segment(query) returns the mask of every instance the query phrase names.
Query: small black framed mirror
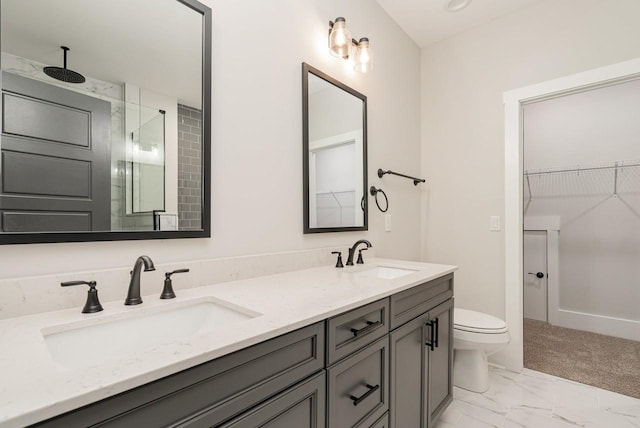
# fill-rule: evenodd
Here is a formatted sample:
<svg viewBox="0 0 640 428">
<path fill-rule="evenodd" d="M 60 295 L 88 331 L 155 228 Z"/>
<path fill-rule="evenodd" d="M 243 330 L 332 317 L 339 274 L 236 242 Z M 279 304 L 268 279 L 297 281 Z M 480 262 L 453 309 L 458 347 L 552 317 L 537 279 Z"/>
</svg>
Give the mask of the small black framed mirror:
<svg viewBox="0 0 640 428">
<path fill-rule="evenodd" d="M 302 62 L 303 138 L 303 228 L 305 234 L 331 232 L 368 230 L 367 166 L 367 97 L 308 64 Z"/>
<path fill-rule="evenodd" d="M 0 244 L 74 242 L 210 237 L 211 140 L 211 51 L 212 15 L 209 7 L 195 0 L 123 0 L 71 2 L 67 0 L 1 0 L 0 74 L 2 127 L 0 138 Z"/>
</svg>

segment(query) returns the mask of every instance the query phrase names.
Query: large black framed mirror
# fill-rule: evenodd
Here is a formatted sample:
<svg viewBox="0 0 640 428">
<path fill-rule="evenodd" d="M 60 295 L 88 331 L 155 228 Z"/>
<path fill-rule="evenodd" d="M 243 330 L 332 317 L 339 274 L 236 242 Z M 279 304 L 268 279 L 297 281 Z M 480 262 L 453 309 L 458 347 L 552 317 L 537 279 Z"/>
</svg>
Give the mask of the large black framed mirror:
<svg viewBox="0 0 640 428">
<path fill-rule="evenodd" d="M 368 204 L 366 195 L 367 183 L 367 97 L 362 94 L 306 63 L 302 63 L 303 125 L 303 233 L 315 233 L 368 230 Z"/>
<path fill-rule="evenodd" d="M 211 122 L 211 8 L 194 0 L 2 0 L 0 51 L 2 132 L 0 136 L 0 244 L 210 237 Z"/>
</svg>

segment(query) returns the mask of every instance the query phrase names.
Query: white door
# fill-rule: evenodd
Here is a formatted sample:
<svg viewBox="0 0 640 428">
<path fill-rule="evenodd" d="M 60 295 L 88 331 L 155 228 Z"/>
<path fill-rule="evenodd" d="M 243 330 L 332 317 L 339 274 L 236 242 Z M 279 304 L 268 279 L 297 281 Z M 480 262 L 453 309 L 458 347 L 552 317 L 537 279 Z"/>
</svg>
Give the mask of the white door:
<svg viewBox="0 0 640 428">
<path fill-rule="evenodd" d="M 524 261 L 523 265 L 524 275 L 523 281 L 524 287 L 523 293 L 524 307 L 524 317 L 530 319 L 538 320 L 547 322 L 547 235 L 546 231 L 524 231 Z"/>
</svg>

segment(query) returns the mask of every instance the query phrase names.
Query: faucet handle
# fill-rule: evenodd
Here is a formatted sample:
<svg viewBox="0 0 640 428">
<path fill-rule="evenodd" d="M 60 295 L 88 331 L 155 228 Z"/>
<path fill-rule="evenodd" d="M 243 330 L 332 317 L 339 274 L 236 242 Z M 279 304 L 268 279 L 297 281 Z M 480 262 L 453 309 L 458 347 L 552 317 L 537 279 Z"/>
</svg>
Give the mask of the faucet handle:
<svg viewBox="0 0 640 428">
<path fill-rule="evenodd" d="M 176 297 L 174 290 L 173 291 L 171 276 L 178 273 L 186 273 L 190 271 L 189 269 L 179 269 L 169 272 L 165 272 L 165 277 L 163 290 L 160 296 L 160 299 L 171 299 Z"/>
<path fill-rule="evenodd" d="M 365 251 L 369 249 L 367 248 L 363 248 L 359 250 L 358 254 L 358 258 L 356 263 L 359 264 L 364 264 L 363 258 L 362 255 L 362 251 Z"/>
<path fill-rule="evenodd" d="M 331 253 L 333 254 L 337 254 L 338 255 L 337 260 L 335 267 L 338 268 L 343 268 L 344 266 L 343 264 L 341 252 L 337 251 L 335 251 Z"/>
<path fill-rule="evenodd" d="M 103 308 L 99 301 L 98 296 L 98 292 L 96 288 L 97 284 L 96 281 L 70 281 L 66 282 L 62 282 L 60 286 L 67 287 L 65 286 L 87 285 L 90 287 L 88 291 L 87 299 L 84 307 L 83 308 L 82 313 L 94 313 L 99 312 L 103 310 Z"/>
<path fill-rule="evenodd" d="M 180 269 L 170 272 L 166 272 L 165 275 L 166 278 L 170 278 L 173 274 L 180 273 L 187 273 L 191 270 L 187 269 Z"/>
</svg>

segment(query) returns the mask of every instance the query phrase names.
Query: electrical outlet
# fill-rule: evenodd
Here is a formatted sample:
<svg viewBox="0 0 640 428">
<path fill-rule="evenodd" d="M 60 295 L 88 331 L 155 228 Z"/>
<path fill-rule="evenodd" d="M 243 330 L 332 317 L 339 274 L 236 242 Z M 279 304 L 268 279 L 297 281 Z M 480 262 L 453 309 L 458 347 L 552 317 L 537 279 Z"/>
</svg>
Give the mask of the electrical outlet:
<svg viewBox="0 0 640 428">
<path fill-rule="evenodd" d="M 386 232 L 390 232 L 392 230 L 391 215 L 392 214 L 385 214 L 385 230 Z"/>
</svg>

